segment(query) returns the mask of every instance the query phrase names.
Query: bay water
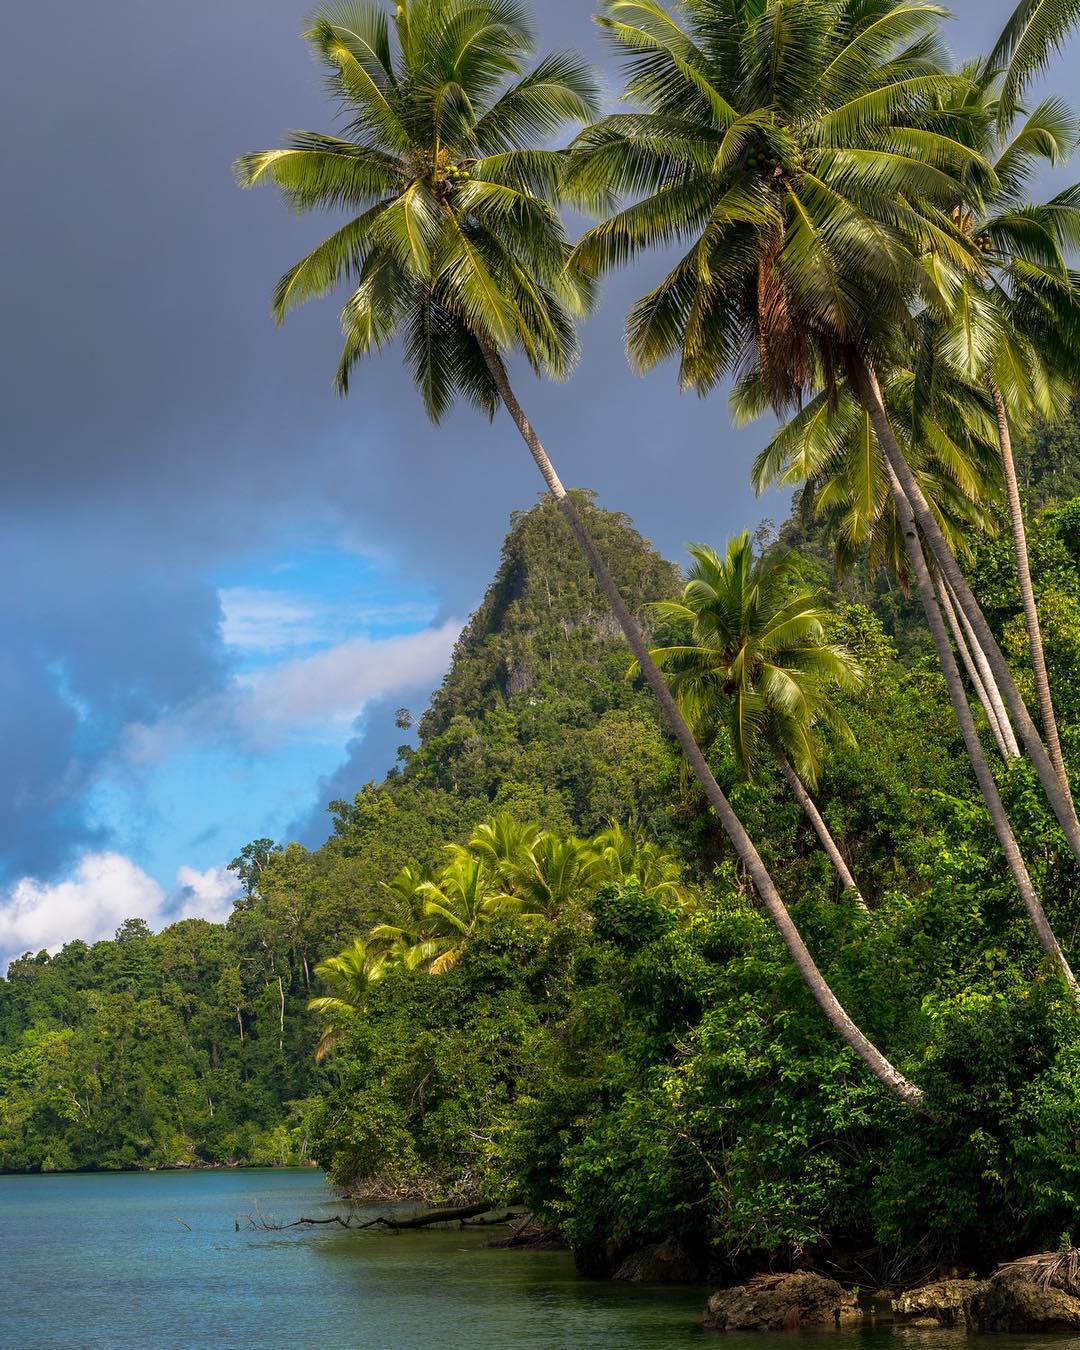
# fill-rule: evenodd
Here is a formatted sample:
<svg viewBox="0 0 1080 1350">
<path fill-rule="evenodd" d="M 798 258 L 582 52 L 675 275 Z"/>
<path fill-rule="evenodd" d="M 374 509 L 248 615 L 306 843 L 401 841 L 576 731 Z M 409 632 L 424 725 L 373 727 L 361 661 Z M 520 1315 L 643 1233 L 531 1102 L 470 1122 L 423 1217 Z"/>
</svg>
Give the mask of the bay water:
<svg viewBox="0 0 1080 1350">
<path fill-rule="evenodd" d="M 316 1170 L 218 1171 L 0 1177 L 0 1347 L 162 1347 L 166 1350 L 236 1345 L 395 1350 L 577 1350 L 581 1347 L 759 1350 L 790 1350 L 798 1344 L 824 1350 L 971 1350 L 972 1340 L 961 1333 L 895 1328 L 886 1323 L 841 1333 L 717 1336 L 699 1326 L 707 1290 L 655 1288 L 580 1279 L 568 1254 L 489 1247 L 493 1230 L 347 1231 L 335 1226 L 278 1231 L 250 1230 L 244 1215 L 280 1222 L 345 1212 Z M 1080 1350 L 1080 1339 L 1011 1337 L 980 1338 L 979 1350 Z"/>
<path fill-rule="evenodd" d="M 316 1170 L 229 1170 L 215 1171 L 20 1176 L 0 1176 L 0 1347 L 124 1347 L 309 1346 L 327 1350 L 377 1346 L 382 1350 L 434 1350 L 439 1347 L 701 1347 L 710 1343 L 699 1326 L 705 1290 L 653 1290 L 581 1280 L 568 1254 L 490 1248 L 493 1230 L 346 1231 L 336 1227 L 279 1231 L 234 1231 L 236 1217 L 252 1214 L 277 1222 L 344 1212 Z"/>
</svg>

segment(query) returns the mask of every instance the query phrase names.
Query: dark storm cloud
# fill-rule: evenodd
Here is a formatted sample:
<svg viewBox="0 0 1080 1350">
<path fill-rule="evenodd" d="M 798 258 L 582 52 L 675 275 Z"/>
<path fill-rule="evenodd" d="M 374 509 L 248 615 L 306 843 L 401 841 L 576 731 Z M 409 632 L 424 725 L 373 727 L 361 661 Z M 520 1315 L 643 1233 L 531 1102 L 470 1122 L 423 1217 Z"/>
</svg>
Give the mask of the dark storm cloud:
<svg viewBox="0 0 1080 1350">
<path fill-rule="evenodd" d="M 11 521 L 0 537 L 0 571 L 10 582 L 0 593 L 0 625 L 6 640 L 0 659 L 0 742 L 3 746 L 5 791 L 0 795 L 0 883 L 27 872 L 47 872 L 82 848 L 107 842 L 84 818 L 80 797 L 123 724 L 153 718 L 177 703 L 221 687 L 227 674 L 217 636 L 220 617 L 217 591 L 206 583 L 172 574 L 167 562 L 103 536 L 92 522 L 72 516 L 30 528 Z"/>
<path fill-rule="evenodd" d="M 36 513 L 63 503 L 95 513 L 105 530 L 122 529 L 128 545 L 167 546 L 179 567 L 311 513 L 350 520 L 427 567 L 437 557 L 452 606 L 475 595 L 477 566 L 500 536 L 507 512 L 533 496 L 531 473 L 506 425 L 488 428 L 464 412 L 433 436 L 402 373 L 389 357 L 359 380 L 353 400 L 341 405 L 328 390 L 338 348 L 334 304 L 312 306 L 277 333 L 267 315 L 272 280 L 319 236 L 321 221 L 292 217 L 269 192 L 239 193 L 229 163 L 242 150 L 276 142 L 290 125 L 329 126 L 333 120 L 316 71 L 296 37 L 303 13 L 295 0 L 154 6 L 110 0 L 101 5 L 49 4 L 15 12 L 9 20 L 3 86 L 7 123 L 22 130 L 5 144 L 5 182 L 18 185 L 5 207 L 5 370 L 12 376 L 5 409 L 12 453 L 6 468 L 5 510 Z M 576 428 L 563 453 L 571 480 L 606 479 L 628 499 L 675 448 L 717 461 L 722 408 L 688 415 L 664 379 L 646 386 L 626 374 L 617 329 L 630 282 L 591 332 L 590 356 L 568 389 L 525 391 L 553 432 Z M 537 7 L 545 39 L 596 47 L 587 5 L 546 2 Z M 47 33 L 49 98 L 41 99 L 37 50 Z M 673 501 L 670 516 L 677 543 L 686 506 Z M 465 515 L 471 527 L 454 531 L 451 521 Z"/>
<path fill-rule="evenodd" d="M 275 331 L 267 300 L 275 277 L 320 236 L 321 221 L 292 217 L 270 193 L 237 191 L 229 167 L 236 153 L 277 142 L 291 125 L 330 129 L 333 121 L 317 75 L 297 37 L 305 5 L 293 0 L 195 0 L 169 7 L 138 0 L 43 0 L 7 11 L 0 65 L 5 201 L 0 227 L 3 274 L 4 477 L 0 509 L 0 562 L 8 579 L 0 715 L 10 786 L 0 806 L 0 851 L 9 872 L 51 869 L 95 836 L 79 813 L 79 794 L 118 725 L 212 692 L 224 680 L 211 575 L 218 561 L 295 532 L 347 531 L 355 542 L 387 548 L 414 574 L 437 580 L 445 613 L 459 614 L 478 599 L 495 564 L 508 513 L 535 499 L 533 472 L 507 423 L 489 427 L 464 411 L 433 433 L 391 356 L 364 373 L 347 405 L 328 390 L 338 348 L 334 303 L 312 306 Z M 761 513 L 747 486 L 747 466 L 761 433 L 732 434 L 721 402 L 677 397 L 670 371 L 640 382 L 629 375 L 622 355 L 621 316 L 644 274 L 618 280 L 589 331 L 582 369 L 565 388 L 521 387 L 569 482 L 600 488 L 603 503 L 628 511 L 669 555 L 690 537 L 715 540 Z M 536 7 L 545 45 L 578 45 L 599 56 L 589 3 L 541 0 Z M 349 759 L 332 790 L 354 773 L 380 772 L 381 731 Z"/>
</svg>

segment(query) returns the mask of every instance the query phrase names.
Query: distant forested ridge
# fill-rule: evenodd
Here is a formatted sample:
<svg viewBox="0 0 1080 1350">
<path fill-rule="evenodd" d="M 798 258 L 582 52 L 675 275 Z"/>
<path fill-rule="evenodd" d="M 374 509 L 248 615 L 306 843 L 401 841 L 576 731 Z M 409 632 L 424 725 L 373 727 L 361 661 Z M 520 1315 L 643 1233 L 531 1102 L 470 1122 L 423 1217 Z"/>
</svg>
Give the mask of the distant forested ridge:
<svg viewBox="0 0 1080 1350">
<path fill-rule="evenodd" d="M 905 1250 L 932 1239 L 941 1252 L 1000 1251 L 1057 1240 L 1073 1224 L 1080 1187 L 1080 1037 L 1060 987 L 1045 975 L 977 794 L 941 678 L 907 598 L 859 572 L 840 582 L 813 527 L 796 512 L 769 547 L 803 554 L 803 573 L 830 597 L 829 638 L 854 652 L 865 675 L 862 689 L 838 697 L 854 738 L 831 741 L 814 797 L 850 864 L 870 913 L 852 905 L 775 765 L 746 782 L 723 733 L 709 747 L 713 769 L 760 848 L 827 978 L 862 1026 L 926 1092 L 934 1124 L 900 1109 L 831 1033 L 792 967 L 629 665 L 626 648 L 551 502 L 514 516 L 496 577 L 460 640 L 448 675 L 388 778 L 332 805 L 333 833 L 318 851 L 257 841 L 236 860 L 244 892 L 225 927 L 188 919 L 155 935 L 133 920 L 113 940 L 19 958 L 0 982 L 0 1169 L 19 1170 L 319 1162 L 352 1193 L 524 1200 L 584 1248 L 610 1235 L 630 1244 L 674 1235 L 742 1254 L 858 1240 Z M 1025 450 L 1035 569 L 1067 756 L 1080 771 L 1080 509 L 1076 421 Z M 1076 899 L 1062 841 L 1025 761 L 995 767 L 1058 933 L 1075 944 Z M 685 640 L 677 623 L 659 622 L 648 604 L 679 595 L 682 579 L 621 516 L 578 502 L 624 593 L 658 645 Z M 410 963 L 315 969 L 379 928 L 405 933 L 417 894 L 463 915 L 462 888 L 483 864 L 489 883 L 465 933 Z M 979 544 L 971 574 L 1018 671 L 1025 672 L 1022 618 L 1005 537 Z M 493 838 L 515 826 L 532 831 L 547 860 L 530 879 Z M 317 996 L 338 1000 L 323 1018 L 306 1010 Z M 317 1063 L 313 1051 L 329 1025 L 334 1042 Z M 620 872 L 621 848 L 639 851 Z"/>
</svg>

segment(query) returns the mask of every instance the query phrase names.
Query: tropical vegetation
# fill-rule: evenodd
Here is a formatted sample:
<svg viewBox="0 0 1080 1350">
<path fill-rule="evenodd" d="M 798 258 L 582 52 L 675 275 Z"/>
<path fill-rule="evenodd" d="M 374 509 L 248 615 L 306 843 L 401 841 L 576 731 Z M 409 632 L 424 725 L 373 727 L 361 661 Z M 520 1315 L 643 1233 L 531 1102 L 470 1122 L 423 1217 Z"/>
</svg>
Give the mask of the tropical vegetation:
<svg viewBox="0 0 1080 1350">
<path fill-rule="evenodd" d="M 1071 793 L 1080 749 L 1080 423 L 1076 402 L 1080 201 L 1075 188 L 1032 201 L 1039 167 L 1064 163 L 1080 138 L 1072 112 L 1056 97 L 1027 108 L 1025 93 L 1079 16 L 1071 2 L 1022 0 L 989 58 L 954 67 L 941 40 L 942 10 L 918 0 L 603 0 L 599 24 L 624 69 L 626 109 L 603 115 L 596 76 L 580 56 L 537 56 L 520 0 L 341 0 L 318 10 L 306 34 L 340 108 L 341 135 L 306 132 L 237 161 L 242 184 L 273 183 L 293 208 L 334 213 L 334 230 L 278 282 L 274 314 L 344 287 L 339 390 L 356 389 L 359 361 L 396 342 L 435 423 L 462 397 L 488 416 L 509 413 L 549 492 L 512 522 L 499 571 L 397 768 L 333 807 L 333 835 L 318 851 L 256 839 L 234 861 L 239 897 L 227 926 L 184 922 L 155 935 L 133 920 L 111 941 L 19 958 L 0 984 L 0 1167 L 26 1169 L 316 1160 L 351 1194 L 518 1199 L 568 1235 L 589 1266 L 608 1248 L 675 1235 L 730 1262 L 873 1248 L 877 1277 L 948 1258 L 974 1263 L 1071 1238 L 1080 1194 L 1080 1007 L 1073 973 L 1080 829 Z M 515 391 L 518 366 L 557 380 L 570 373 L 600 279 L 652 250 L 669 250 L 666 275 L 633 306 L 626 328 L 630 359 L 642 372 L 673 357 L 682 385 L 707 395 L 726 383 L 736 419 L 782 418 L 758 459 L 753 481 L 796 488 L 795 511 L 777 535 L 692 546 L 685 577 L 589 493 L 566 489 Z M 575 243 L 566 221 L 581 209 L 599 217 Z"/>
</svg>

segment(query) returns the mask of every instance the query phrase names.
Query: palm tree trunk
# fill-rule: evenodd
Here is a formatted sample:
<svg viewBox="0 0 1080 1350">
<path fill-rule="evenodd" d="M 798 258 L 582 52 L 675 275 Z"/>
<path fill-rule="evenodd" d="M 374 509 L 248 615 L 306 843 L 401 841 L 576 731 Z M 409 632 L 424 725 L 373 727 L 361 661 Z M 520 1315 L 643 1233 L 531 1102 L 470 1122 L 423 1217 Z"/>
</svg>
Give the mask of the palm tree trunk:
<svg viewBox="0 0 1080 1350">
<path fill-rule="evenodd" d="M 977 669 L 989 702 L 994 712 L 1008 752 L 1005 758 L 1019 758 L 1020 751 L 1004 701 L 986 656 L 966 616 L 960 608 L 948 582 L 939 572 L 943 596 L 947 597 L 957 616 L 957 620 Z"/>
<path fill-rule="evenodd" d="M 645 637 L 622 597 L 615 582 L 514 393 L 501 357 L 492 346 L 481 342 L 484 355 L 503 402 L 520 433 L 612 609 L 645 678 L 661 706 L 665 718 L 769 914 L 780 933 L 796 967 L 833 1029 L 886 1087 L 913 1109 L 928 1115 L 921 1089 L 903 1076 L 864 1035 L 838 1001 L 817 966 L 789 914 L 760 855 L 714 777 L 663 676 L 651 656 Z"/>
<path fill-rule="evenodd" d="M 778 746 L 773 746 L 774 754 L 786 780 L 804 813 L 810 821 L 819 840 L 839 876 L 845 890 L 851 892 L 858 908 L 868 912 L 868 908 L 840 850 L 808 791 L 794 768 Z"/>
<path fill-rule="evenodd" d="M 1006 762 L 1019 753 L 1013 738 L 1011 755 L 1009 744 L 1006 740 L 997 705 L 992 702 L 984 681 L 981 667 L 977 665 L 968 642 L 968 637 L 961 624 L 945 583 L 939 572 L 936 578 L 938 599 L 970 682 L 982 707 L 999 753 Z M 1011 737 L 1011 723 L 1008 728 Z"/>
<path fill-rule="evenodd" d="M 1016 885 L 1043 953 L 1058 968 L 1071 991 L 1080 996 L 1080 991 L 1070 966 L 1056 939 L 1028 873 L 978 735 L 932 581 L 911 505 L 891 464 L 891 457 L 886 453 L 887 467 L 905 547 L 918 587 L 924 611 L 970 761 L 1013 880 Z M 898 449 L 882 403 L 868 396 L 863 405 L 871 418 L 878 441 L 884 447 L 889 440 Z"/>
<path fill-rule="evenodd" d="M 1065 793 L 1070 791 L 1051 694 L 1045 659 L 1041 630 L 1032 581 L 1024 520 L 1012 450 L 1010 426 L 1003 398 L 996 384 L 991 383 L 990 390 L 993 398 L 998 426 L 999 444 L 1014 542 L 1018 577 L 1029 641 L 1031 659 L 1044 736 L 1049 757 Z"/>
<path fill-rule="evenodd" d="M 1080 863 L 1080 826 L 1071 794 L 1063 788 L 1039 734 L 1020 695 L 1008 664 L 963 574 L 889 425 L 878 381 L 870 363 L 853 366 L 857 395 L 871 417 L 884 455 L 901 487 L 924 538 L 927 542 L 962 611 L 966 615 L 987 658 L 1014 722 L 1056 817 L 1064 832 L 1075 859 Z"/>
</svg>

